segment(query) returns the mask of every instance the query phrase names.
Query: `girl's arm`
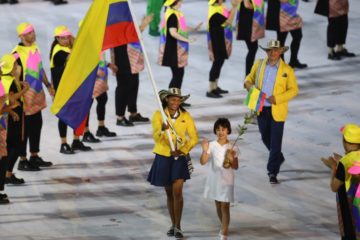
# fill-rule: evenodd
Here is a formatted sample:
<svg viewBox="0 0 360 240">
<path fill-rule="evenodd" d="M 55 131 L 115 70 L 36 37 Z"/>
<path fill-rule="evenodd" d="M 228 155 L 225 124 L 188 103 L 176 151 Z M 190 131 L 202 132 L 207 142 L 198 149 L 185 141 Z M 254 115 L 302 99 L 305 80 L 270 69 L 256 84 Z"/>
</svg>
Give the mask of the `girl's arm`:
<svg viewBox="0 0 360 240">
<path fill-rule="evenodd" d="M 207 139 L 203 139 L 202 144 L 201 142 L 202 150 L 203 150 L 200 158 L 200 164 L 203 165 L 207 163 L 209 158 L 209 154 L 207 152 L 209 148 L 209 143 Z"/>
<path fill-rule="evenodd" d="M 178 33 L 176 28 L 169 28 L 170 35 L 176 39 L 181 41 L 191 43 L 192 41 L 192 40 L 185 37 L 184 37 Z"/>
</svg>

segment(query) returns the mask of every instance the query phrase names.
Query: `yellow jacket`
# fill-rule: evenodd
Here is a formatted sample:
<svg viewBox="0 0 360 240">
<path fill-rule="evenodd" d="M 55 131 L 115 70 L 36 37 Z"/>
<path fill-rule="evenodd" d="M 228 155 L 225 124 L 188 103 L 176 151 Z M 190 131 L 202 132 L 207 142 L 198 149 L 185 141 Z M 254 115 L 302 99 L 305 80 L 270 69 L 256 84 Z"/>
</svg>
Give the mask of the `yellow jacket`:
<svg viewBox="0 0 360 240">
<path fill-rule="evenodd" d="M 279 66 L 274 86 L 273 93 L 276 103 L 272 105 L 272 115 L 275 121 L 281 122 L 285 121 L 288 113 L 288 102 L 297 95 L 299 91 L 294 70 L 281 59 L 280 58 Z M 250 73 L 246 77 L 245 82 L 249 82 L 253 84 L 257 88 L 261 90 L 262 88 L 262 83 L 264 75 L 267 59 L 267 58 L 261 60 L 257 60 L 253 66 Z M 259 76 L 257 80 L 257 73 Z M 258 66 L 260 68 L 258 71 Z"/>
<path fill-rule="evenodd" d="M 182 112 L 180 109 L 180 114 L 174 123 L 169 120 L 178 136 L 182 139 L 182 145 L 177 144 L 177 149 L 184 153 L 184 154 L 188 154 L 193 147 L 198 143 L 198 135 L 196 127 L 194 121 L 191 116 L 188 112 Z M 171 156 L 171 149 L 167 134 L 165 131 L 162 131 L 162 126 L 163 122 L 162 117 L 160 111 L 156 111 L 153 116 L 152 120 L 153 136 L 155 143 L 153 150 L 154 153 L 167 157 Z M 171 132 L 173 143 L 176 144 L 176 139 L 175 135 Z"/>
</svg>

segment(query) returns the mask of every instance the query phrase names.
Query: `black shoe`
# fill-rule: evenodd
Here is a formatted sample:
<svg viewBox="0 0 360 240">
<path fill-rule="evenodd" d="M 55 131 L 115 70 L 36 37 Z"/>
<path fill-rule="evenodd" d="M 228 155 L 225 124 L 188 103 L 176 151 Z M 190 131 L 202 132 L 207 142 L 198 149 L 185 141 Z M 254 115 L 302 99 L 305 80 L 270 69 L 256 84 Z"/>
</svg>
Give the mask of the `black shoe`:
<svg viewBox="0 0 360 240">
<path fill-rule="evenodd" d="M 115 137 L 116 135 L 116 133 L 114 132 L 110 132 L 109 129 L 103 126 L 99 126 L 101 127 L 98 127 L 96 134 L 96 136 L 101 137 L 105 136 L 106 137 Z"/>
<path fill-rule="evenodd" d="M 299 62 L 299 60 L 294 60 L 296 61 L 290 61 L 289 64 L 291 67 L 295 69 L 295 68 L 302 69 L 306 68 L 309 66 L 306 64 L 302 64 L 304 63 Z"/>
<path fill-rule="evenodd" d="M 332 52 L 328 54 L 328 59 L 333 60 L 341 60 L 341 56 L 335 52 L 333 50 Z"/>
<path fill-rule="evenodd" d="M 276 176 L 274 175 L 269 175 L 269 180 L 270 184 L 279 184 L 279 181 L 278 181 Z"/>
<path fill-rule="evenodd" d="M 18 4 L 19 3 L 18 0 L 10 0 L 9 3 L 12 4 Z"/>
<path fill-rule="evenodd" d="M 348 52 L 346 48 L 342 48 L 344 49 L 341 51 L 337 51 L 336 54 L 337 54 L 341 57 L 355 57 L 355 54 L 350 52 Z"/>
<path fill-rule="evenodd" d="M 181 106 L 184 107 L 191 107 L 191 104 L 183 102 L 182 104 L 181 102 Z"/>
<path fill-rule="evenodd" d="M 1 194 L 0 192 L 0 205 L 7 204 L 11 203 L 10 202 L 7 195 L 5 194 Z"/>
<path fill-rule="evenodd" d="M 29 160 L 30 163 L 35 166 L 42 167 L 49 167 L 53 165 L 53 163 L 48 161 L 44 161 L 41 157 L 37 156 L 31 156 Z"/>
<path fill-rule="evenodd" d="M 214 90 L 210 91 L 212 92 L 206 92 L 206 97 L 213 98 L 222 98 L 223 96 L 219 93 L 218 93 Z"/>
<path fill-rule="evenodd" d="M 0 0 L 0 4 L 5 4 L 9 2 L 6 0 Z"/>
<path fill-rule="evenodd" d="M 219 87 L 218 87 L 214 90 L 212 90 L 219 94 L 226 94 L 230 92 L 228 90 L 224 90 Z"/>
<path fill-rule="evenodd" d="M 174 229 L 174 235 L 176 239 L 180 239 L 184 238 L 182 230 L 175 228 Z"/>
<path fill-rule="evenodd" d="M 68 4 L 67 3 L 69 2 L 62 0 L 54 0 L 54 5 Z"/>
<path fill-rule="evenodd" d="M 94 143 L 98 143 L 101 142 L 100 139 L 94 137 L 92 133 L 90 131 L 86 131 L 88 132 L 85 132 L 83 137 L 82 140 L 84 142 Z"/>
<path fill-rule="evenodd" d="M 170 228 L 167 232 L 167 236 L 171 237 L 174 236 L 174 227 L 173 226 L 171 227 Z"/>
<path fill-rule="evenodd" d="M 79 140 L 74 140 L 71 146 L 71 147 L 75 152 L 75 150 L 84 151 L 91 151 L 92 149 L 91 147 L 87 146 L 86 146 Z"/>
<path fill-rule="evenodd" d="M 18 166 L 18 170 L 23 171 L 40 171 L 40 168 L 38 166 L 34 165 L 27 160 L 20 160 Z"/>
<path fill-rule="evenodd" d="M 121 119 L 117 119 L 117 121 L 116 125 L 121 126 L 128 127 L 133 126 L 135 125 L 124 117 L 120 120 Z"/>
<path fill-rule="evenodd" d="M 129 121 L 132 122 L 149 122 L 149 118 L 141 116 L 140 112 L 139 114 L 138 112 L 135 116 L 130 115 L 129 117 Z"/>
<path fill-rule="evenodd" d="M 67 154 L 74 154 L 75 152 L 73 150 L 67 143 L 63 143 L 62 145 L 61 143 L 60 153 Z"/>
<path fill-rule="evenodd" d="M 7 184 L 20 185 L 25 183 L 24 179 L 20 178 L 18 178 L 14 175 L 16 174 L 12 174 L 12 176 L 8 178 L 7 176 L 5 179 L 5 184 Z"/>
</svg>

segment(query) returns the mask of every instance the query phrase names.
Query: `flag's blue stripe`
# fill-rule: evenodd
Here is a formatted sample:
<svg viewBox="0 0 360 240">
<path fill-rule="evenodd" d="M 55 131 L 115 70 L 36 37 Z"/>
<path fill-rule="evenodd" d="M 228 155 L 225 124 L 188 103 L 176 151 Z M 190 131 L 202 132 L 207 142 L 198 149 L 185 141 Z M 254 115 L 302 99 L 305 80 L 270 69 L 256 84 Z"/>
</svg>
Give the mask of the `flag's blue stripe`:
<svg viewBox="0 0 360 240">
<path fill-rule="evenodd" d="M 75 129 L 81 124 L 84 119 L 88 114 L 92 101 L 93 90 L 97 74 L 98 65 L 90 74 L 81 85 L 74 93 L 72 96 L 60 110 L 57 115 L 61 120 L 69 126 Z"/>
<path fill-rule="evenodd" d="M 129 7 L 127 2 L 117 2 L 119 3 L 114 3 L 110 5 L 109 10 L 106 27 L 107 26 L 108 26 L 122 22 L 132 22 L 132 19 Z"/>
</svg>

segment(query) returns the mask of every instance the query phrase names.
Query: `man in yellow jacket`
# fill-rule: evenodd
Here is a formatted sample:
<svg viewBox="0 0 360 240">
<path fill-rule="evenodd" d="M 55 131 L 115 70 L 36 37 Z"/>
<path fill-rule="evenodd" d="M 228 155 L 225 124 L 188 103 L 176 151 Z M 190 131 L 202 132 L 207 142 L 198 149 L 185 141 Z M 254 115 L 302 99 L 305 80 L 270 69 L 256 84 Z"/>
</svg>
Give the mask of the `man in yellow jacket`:
<svg viewBox="0 0 360 240">
<path fill-rule="evenodd" d="M 266 98 L 262 112 L 257 117 L 259 129 L 262 137 L 262 141 L 270 152 L 267 167 L 270 184 L 278 184 L 277 176 L 281 165 L 285 159 L 281 150 L 284 125 L 288 111 L 288 102 L 298 94 L 298 87 L 293 69 L 282 60 L 280 56 L 289 48 L 287 47 L 281 47 L 279 40 L 271 40 L 267 45 L 267 47 L 260 47 L 267 52 L 267 58 L 263 59 L 257 60 L 253 66 L 250 73 L 246 77 L 244 87 L 249 91 L 253 86 L 266 94 Z"/>
</svg>

